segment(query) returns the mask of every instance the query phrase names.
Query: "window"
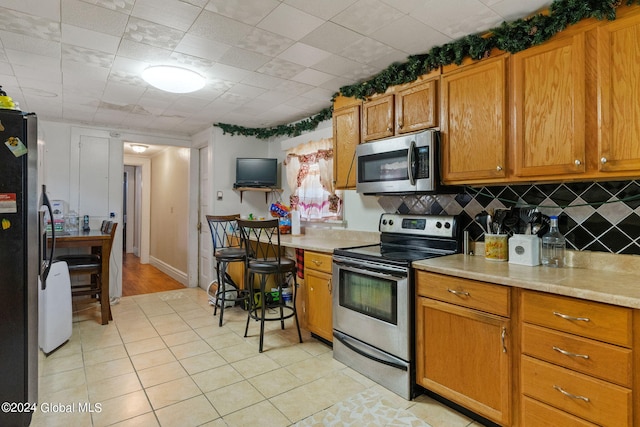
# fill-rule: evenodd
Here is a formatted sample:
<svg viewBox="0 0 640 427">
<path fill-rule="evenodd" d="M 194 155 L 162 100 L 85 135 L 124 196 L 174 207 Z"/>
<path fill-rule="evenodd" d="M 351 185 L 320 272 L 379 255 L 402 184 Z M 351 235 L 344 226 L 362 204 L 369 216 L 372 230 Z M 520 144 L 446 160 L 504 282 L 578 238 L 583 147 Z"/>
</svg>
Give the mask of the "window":
<svg viewBox="0 0 640 427">
<path fill-rule="evenodd" d="M 313 221 L 342 220 L 342 191 L 334 189 L 333 172 L 333 147 L 332 138 L 304 143 L 288 150 L 284 162 L 288 184 L 291 190 L 290 202 L 292 210 L 300 211 L 302 220 Z"/>
</svg>

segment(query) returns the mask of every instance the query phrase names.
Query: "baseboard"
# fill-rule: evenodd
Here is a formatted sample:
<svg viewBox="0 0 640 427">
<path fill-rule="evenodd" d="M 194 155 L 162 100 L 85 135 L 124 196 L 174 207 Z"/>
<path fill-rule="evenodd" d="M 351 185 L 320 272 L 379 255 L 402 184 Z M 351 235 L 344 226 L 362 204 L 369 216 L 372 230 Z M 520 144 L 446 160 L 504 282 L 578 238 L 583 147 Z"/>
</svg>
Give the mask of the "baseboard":
<svg viewBox="0 0 640 427">
<path fill-rule="evenodd" d="M 150 264 L 179 282 L 188 288 L 188 276 L 185 272 L 181 271 L 166 263 L 150 255 L 149 264 Z"/>
</svg>

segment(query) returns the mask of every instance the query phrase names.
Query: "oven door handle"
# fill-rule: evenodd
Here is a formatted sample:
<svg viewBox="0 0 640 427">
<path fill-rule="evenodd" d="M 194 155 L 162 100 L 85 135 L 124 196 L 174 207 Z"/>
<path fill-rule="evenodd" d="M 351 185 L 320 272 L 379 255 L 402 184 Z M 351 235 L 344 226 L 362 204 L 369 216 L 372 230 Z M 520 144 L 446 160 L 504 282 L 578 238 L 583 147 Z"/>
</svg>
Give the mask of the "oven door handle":
<svg viewBox="0 0 640 427">
<path fill-rule="evenodd" d="M 399 363 L 396 358 L 369 346 L 364 346 L 358 341 L 338 331 L 334 330 L 333 333 L 334 337 L 344 345 L 351 350 L 362 356 L 374 361 L 380 363 L 402 370 L 407 371 L 408 367 L 406 363 Z"/>
<path fill-rule="evenodd" d="M 338 261 L 334 259 L 333 263 L 341 268 L 354 272 L 365 271 L 369 273 L 374 273 L 375 276 L 381 278 L 395 280 L 399 278 L 406 278 L 407 276 L 406 270 L 394 272 L 394 271 L 385 270 L 361 264 L 357 266 L 355 266 L 349 263 Z"/>
</svg>

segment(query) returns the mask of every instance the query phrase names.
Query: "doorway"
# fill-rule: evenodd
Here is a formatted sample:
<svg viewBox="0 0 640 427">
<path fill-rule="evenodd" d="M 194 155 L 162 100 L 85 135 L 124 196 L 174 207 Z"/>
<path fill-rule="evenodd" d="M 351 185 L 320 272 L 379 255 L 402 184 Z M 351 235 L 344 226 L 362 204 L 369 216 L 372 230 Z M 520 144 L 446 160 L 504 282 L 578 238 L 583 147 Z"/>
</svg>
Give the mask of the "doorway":
<svg viewBox="0 0 640 427">
<path fill-rule="evenodd" d="M 167 241 L 167 234 L 186 218 L 186 213 L 178 207 L 174 210 L 172 205 L 170 214 L 166 204 L 172 204 L 174 197 L 177 204 L 181 204 L 179 197 L 175 197 L 176 193 L 164 180 L 187 181 L 188 172 L 173 170 L 171 165 L 177 161 L 173 156 L 180 152 L 181 148 L 165 146 L 152 146 L 142 155 L 127 154 L 127 142 L 125 144 L 123 187 L 123 226 L 124 230 L 122 282 L 122 295 L 127 296 L 185 288 L 187 272 L 181 265 L 186 264 L 186 251 L 180 251 L 180 246 Z M 152 172 L 152 165 L 158 172 L 155 177 Z M 153 205 L 151 198 L 157 199 Z M 185 176 L 174 176 L 181 173 Z M 151 253 L 152 242 L 154 249 Z"/>
</svg>

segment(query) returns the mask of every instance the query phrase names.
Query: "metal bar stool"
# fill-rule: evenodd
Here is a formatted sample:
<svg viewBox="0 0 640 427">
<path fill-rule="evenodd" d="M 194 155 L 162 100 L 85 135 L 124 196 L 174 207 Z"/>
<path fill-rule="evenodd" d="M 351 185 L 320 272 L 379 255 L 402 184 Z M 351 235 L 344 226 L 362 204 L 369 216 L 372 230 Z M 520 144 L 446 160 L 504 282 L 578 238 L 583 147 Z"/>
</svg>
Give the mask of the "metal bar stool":
<svg viewBox="0 0 640 427">
<path fill-rule="evenodd" d="M 237 285 L 233 281 L 227 271 L 228 264 L 234 262 L 245 262 L 246 256 L 246 252 L 242 245 L 242 239 L 236 221 L 240 214 L 235 215 L 215 216 L 207 215 L 206 218 L 211 232 L 213 245 L 213 254 L 216 261 L 216 275 L 218 287 L 215 293 L 213 304 L 214 306 L 214 317 L 217 313 L 218 304 L 220 308 L 219 326 L 222 326 L 225 306 L 227 301 L 232 301 L 233 303 L 247 299 L 247 295 L 239 290 Z"/>
<path fill-rule="evenodd" d="M 285 328 L 285 319 L 294 317 L 300 344 L 302 340 L 296 309 L 297 277 L 296 261 L 283 257 L 280 245 L 279 219 L 257 221 L 243 220 L 239 219 L 237 223 L 241 231 L 246 251 L 246 283 L 249 290 L 249 307 L 244 337 L 247 337 L 250 319 L 260 320 L 260 331 L 259 352 L 263 352 L 264 330 L 265 321 L 281 321 L 281 330 Z M 290 279 L 293 279 L 292 300 L 288 305 L 282 295 L 282 289 L 288 287 Z M 278 292 L 267 292 L 267 286 L 270 276 L 276 281 L 273 285 Z M 254 282 L 258 275 L 258 284 Z M 271 315 L 274 311 L 277 312 L 276 316 Z"/>
</svg>

